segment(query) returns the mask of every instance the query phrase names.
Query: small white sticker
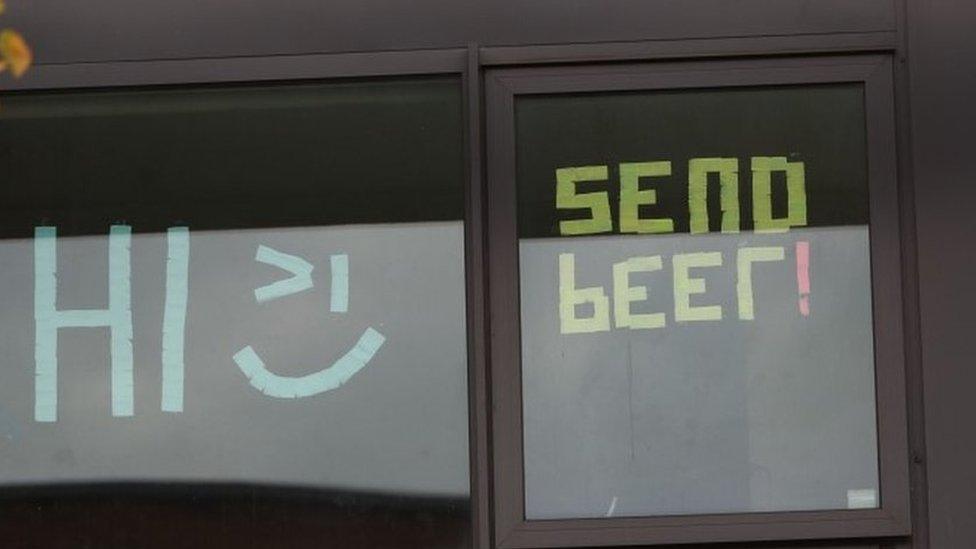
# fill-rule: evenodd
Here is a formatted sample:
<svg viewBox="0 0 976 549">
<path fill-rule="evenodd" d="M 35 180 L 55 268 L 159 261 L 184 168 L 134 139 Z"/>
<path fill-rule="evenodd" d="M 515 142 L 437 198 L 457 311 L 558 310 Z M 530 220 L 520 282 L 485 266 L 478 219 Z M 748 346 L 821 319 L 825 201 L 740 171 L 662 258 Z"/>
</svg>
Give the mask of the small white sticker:
<svg viewBox="0 0 976 549">
<path fill-rule="evenodd" d="M 854 509 L 877 508 L 878 504 L 877 491 L 874 489 L 855 489 L 847 491 L 847 503 L 848 509 Z"/>
</svg>

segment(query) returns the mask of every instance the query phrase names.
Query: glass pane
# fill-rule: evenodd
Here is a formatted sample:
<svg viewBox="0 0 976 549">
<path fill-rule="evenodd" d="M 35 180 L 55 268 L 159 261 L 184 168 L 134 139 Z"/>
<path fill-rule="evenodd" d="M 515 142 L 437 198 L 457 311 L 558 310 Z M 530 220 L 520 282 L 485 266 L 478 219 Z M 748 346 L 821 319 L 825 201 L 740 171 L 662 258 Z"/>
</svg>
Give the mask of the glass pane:
<svg viewBox="0 0 976 549">
<path fill-rule="evenodd" d="M 879 506 L 864 101 L 859 84 L 517 97 L 516 109 L 526 518 L 531 519 L 603 517 L 861 508 Z"/>
<path fill-rule="evenodd" d="M 278 516 L 278 529 L 292 517 L 321 538 L 359 547 L 467 547 L 469 509 L 461 96 L 457 79 L 394 79 L 384 81 L 21 94 L 4 97 L 0 133 L 0 227 L 0 346 L 2 353 L 0 483 L 32 487 L 25 495 L 55 494 L 59 501 L 104 482 L 139 482 L 149 487 L 177 484 L 183 495 L 227 501 L 222 521 L 249 520 L 258 508 Z"/>
</svg>

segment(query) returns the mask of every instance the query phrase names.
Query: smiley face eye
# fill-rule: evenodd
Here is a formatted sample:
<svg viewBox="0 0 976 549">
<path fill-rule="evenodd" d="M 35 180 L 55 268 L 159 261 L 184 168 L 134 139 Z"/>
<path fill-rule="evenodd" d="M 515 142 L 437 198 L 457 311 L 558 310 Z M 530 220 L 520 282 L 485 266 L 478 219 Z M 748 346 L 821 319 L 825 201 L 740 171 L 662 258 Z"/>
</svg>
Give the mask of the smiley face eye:
<svg viewBox="0 0 976 549">
<path fill-rule="evenodd" d="M 274 266 L 291 273 L 291 277 L 254 289 L 254 295 L 259 304 L 310 289 L 314 286 L 311 275 L 314 268 L 312 264 L 300 257 L 282 252 L 265 245 L 259 245 L 254 259 L 259 262 Z"/>
</svg>

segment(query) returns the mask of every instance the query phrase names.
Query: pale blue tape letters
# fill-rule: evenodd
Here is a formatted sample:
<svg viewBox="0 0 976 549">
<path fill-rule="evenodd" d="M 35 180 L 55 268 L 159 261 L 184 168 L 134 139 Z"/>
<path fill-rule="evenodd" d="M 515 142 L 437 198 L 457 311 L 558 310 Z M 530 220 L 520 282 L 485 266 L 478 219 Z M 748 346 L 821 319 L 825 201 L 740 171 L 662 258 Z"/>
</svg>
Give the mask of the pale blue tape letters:
<svg viewBox="0 0 976 549">
<path fill-rule="evenodd" d="M 112 416 L 133 416 L 133 365 L 131 297 L 131 227 L 124 225 L 115 225 L 110 228 L 109 241 L 109 309 L 71 310 L 58 311 L 56 307 L 57 297 L 57 252 L 55 227 L 35 227 L 35 420 L 41 422 L 53 422 L 57 420 L 57 407 L 58 329 L 72 327 L 109 327 L 111 335 L 111 366 Z"/>
<path fill-rule="evenodd" d="M 35 232 L 34 250 L 35 276 L 35 297 L 34 302 L 35 314 L 35 420 L 42 422 L 55 422 L 57 417 L 57 326 L 55 318 L 56 296 L 56 229 L 52 227 L 36 227 Z"/>
<path fill-rule="evenodd" d="M 110 326 L 111 332 L 111 370 L 112 392 L 112 416 L 132 416 L 134 412 L 133 333 L 131 306 L 131 227 L 124 225 L 115 225 L 110 228 L 109 243 L 109 313 L 112 318 Z"/>
<path fill-rule="evenodd" d="M 168 230 L 167 236 L 168 246 L 166 266 L 166 280 L 162 348 L 162 395 L 161 410 L 168 412 L 182 412 L 184 396 L 184 349 L 188 294 L 189 258 L 190 235 L 188 227 L 173 227 Z"/>
<path fill-rule="evenodd" d="M 311 275 L 313 266 L 302 258 L 281 252 L 263 245 L 259 245 L 254 260 L 277 267 L 292 273 L 292 277 L 255 289 L 254 293 L 256 300 L 260 303 L 303 291 L 313 287 Z"/>
<path fill-rule="evenodd" d="M 349 287 L 349 268 L 348 255 L 344 254 L 336 254 L 330 256 L 331 270 L 331 293 L 330 310 L 333 312 L 347 312 L 349 299 L 348 295 Z"/>
<path fill-rule="evenodd" d="M 244 347 L 233 357 L 238 366 L 248 379 L 251 385 L 267 396 L 282 398 L 301 398 L 329 391 L 340 387 L 367 365 L 385 341 L 385 337 L 371 327 L 366 329 L 354 347 L 332 365 L 317 372 L 301 377 L 292 377 L 280 376 L 268 371 L 264 363 L 251 346 Z"/>
</svg>

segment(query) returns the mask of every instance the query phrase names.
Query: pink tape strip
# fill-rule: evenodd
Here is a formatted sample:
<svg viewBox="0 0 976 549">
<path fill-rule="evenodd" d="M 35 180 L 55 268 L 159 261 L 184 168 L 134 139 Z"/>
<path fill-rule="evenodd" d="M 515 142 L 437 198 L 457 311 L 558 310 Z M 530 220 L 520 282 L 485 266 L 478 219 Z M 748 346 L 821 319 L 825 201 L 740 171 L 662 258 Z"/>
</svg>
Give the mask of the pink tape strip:
<svg viewBox="0 0 976 549">
<path fill-rule="evenodd" d="M 809 316 L 810 309 L 809 300 L 810 289 L 809 268 L 809 243 L 806 241 L 798 241 L 796 245 L 797 278 L 799 298 L 799 305 L 800 311 L 803 316 Z"/>
</svg>

